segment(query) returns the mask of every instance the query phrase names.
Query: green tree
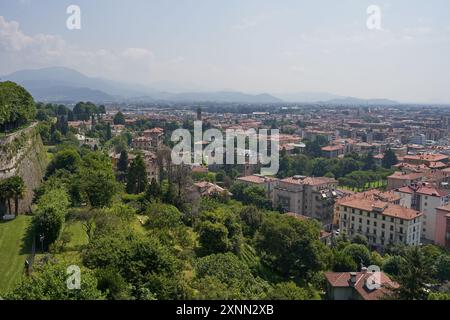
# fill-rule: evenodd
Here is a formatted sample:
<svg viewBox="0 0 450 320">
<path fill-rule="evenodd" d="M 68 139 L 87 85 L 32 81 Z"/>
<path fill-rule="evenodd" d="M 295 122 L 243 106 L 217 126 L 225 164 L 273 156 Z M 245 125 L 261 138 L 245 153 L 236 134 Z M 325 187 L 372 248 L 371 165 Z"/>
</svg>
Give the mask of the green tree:
<svg viewBox="0 0 450 320">
<path fill-rule="evenodd" d="M 363 162 L 364 160 L 363 170 L 372 170 L 376 168 L 376 166 L 374 156 L 372 152 L 370 152 L 364 157 Z"/>
<path fill-rule="evenodd" d="M 90 152 L 82 158 L 83 162 L 75 183 L 79 186 L 81 190 L 85 195 L 92 206 L 97 208 L 107 206 L 110 202 L 117 190 L 117 185 L 110 159 L 105 154 L 98 152 Z"/>
<path fill-rule="evenodd" d="M 113 119 L 113 123 L 116 125 L 125 125 L 126 121 L 125 122 L 125 117 L 123 113 L 119 111 L 114 117 Z"/>
<path fill-rule="evenodd" d="M 224 254 L 214 254 L 199 259 L 195 261 L 195 278 L 192 285 L 199 291 L 194 298 L 201 299 L 264 299 L 270 286 L 264 281 L 253 276 L 248 266 L 232 253 L 226 253 Z"/>
<path fill-rule="evenodd" d="M 78 152 L 74 149 L 65 149 L 60 151 L 54 156 L 47 169 L 47 176 L 53 175 L 56 170 L 63 169 L 73 173 L 77 172 L 81 164 L 81 158 Z"/>
<path fill-rule="evenodd" d="M 439 256 L 435 261 L 434 268 L 436 271 L 436 278 L 441 281 L 450 281 L 450 254 L 446 254 L 444 253 Z"/>
<path fill-rule="evenodd" d="M 67 272 L 67 268 L 70 264 L 48 262 L 41 266 L 35 266 L 32 275 L 28 277 L 24 277 L 19 285 L 10 293 L 6 297 L 6 299 L 15 300 L 100 300 L 104 299 L 104 295 L 97 289 L 97 280 L 91 271 L 85 268 L 81 269 L 80 289 L 69 290 L 66 282 L 68 277 Z"/>
<path fill-rule="evenodd" d="M 162 195 L 162 192 L 161 187 L 158 182 L 155 178 L 152 178 L 151 183 L 147 186 L 146 191 L 145 198 L 149 201 L 151 201 L 156 199 L 160 199 Z"/>
<path fill-rule="evenodd" d="M 228 238 L 228 230 L 223 224 L 219 223 L 215 223 L 208 221 L 203 221 L 199 226 L 199 240 L 201 247 L 201 254 L 206 255 L 218 253 L 223 253 L 231 250 L 231 246 L 230 242 Z"/>
<path fill-rule="evenodd" d="M 146 169 L 143 157 L 139 154 L 132 162 L 128 171 L 126 189 L 128 193 L 133 194 L 138 194 L 144 192 L 147 185 L 147 178 Z"/>
<path fill-rule="evenodd" d="M 357 271 L 358 269 L 358 265 L 349 254 L 344 253 L 340 251 L 337 251 L 334 256 L 333 265 L 333 271 L 336 272 L 344 272 Z"/>
<path fill-rule="evenodd" d="M 53 189 L 46 193 L 39 199 L 33 220 L 33 229 L 36 236 L 44 235 L 43 245 L 46 248 L 58 238 L 70 203 L 69 198 L 65 190 L 61 189 Z"/>
<path fill-rule="evenodd" d="M 342 251 L 342 253 L 351 257 L 352 257 L 353 261 L 359 266 L 362 264 L 367 267 L 371 265 L 371 256 L 370 252 L 366 246 L 361 244 L 357 244 L 353 243 L 345 247 Z"/>
<path fill-rule="evenodd" d="M 384 155 L 382 161 L 382 167 L 387 169 L 391 169 L 392 166 L 397 164 L 398 162 L 397 156 L 396 155 L 394 151 L 391 150 L 393 149 L 388 148 L 384 153 Z"/>
<path fill-rule="evenodd" d="M 423 300 L 427 299 L 426 285 L 431 281 L 431 264 L 422 251 L 420 247 L 407 248 L 403 256 L 405 263 L 401 265 L 399 275 L 395 278 L 400 287 L 394 290 L 394 297 L 401 300 Z"/>
<path fill-rule="evenodd" d="M 112 139 L 112 135 L 111 126 L 109 122 L 107 123 L 106 134 L 106 141 L 108 141 Z"/>
<path fill-rule="evenodd" d="M 252 206 L 248 206 L 244 208 L 239 212 L 239 215 L 243 223 L 243 234 L 252 238 L 259 229 L 263 221 L 263 213 L 259 211 L 256 207 Z"/>
<path fill-rule="evenodd" d="M 19 199 L 22 199 L 24 196 L 26 191 L 26 187 L 22 178 L 22 177 L 18 176 L 14 176 L 8 179 L 9 183 L 8 183 L 12 197 L 14 198 L 15 206 L 15 215 L 17 216 L 19 212 Z"/>
<path fill-rule="evenodd" d="M 35 102 L 29 92 L 21 86 L 13 82 L 7 81 L 5 82 L 0 82 L 0 132 L 8 131 L 19 127 L 26 124 L 33 119 L 34 119 L 36 112 Z"/>
<path fill-rule="evenodd" d="M 290 216 L 275 214 L 267 214 L 257 235 L 256 241 L 256 245 L 264 260 L 276 270 L 286 277 L 292 276 L 297 277 L 309 277 L 315 272 L 326 269 L 330 264 L 332 258 L 330 249 L 325 246 L 319 239 L 320 229 L 317 223 L 313 221 L 300 221 Z"/>
<path fill-rule="evenodd" d="M 122 172 L 127 172 L 128 168 L 128 153 L 126 150 L 122 150 L 120 154 L 119 160 L 117 165 L 117 169 Z"/>
<path fill-rule="evenodd" d="M 316 293 L 311 292 L 311 290 L 305 289 L 297 286 L 294 282 L 290 281 L 291 282 L 284 282 L 276 284 L 270 291 L 267 298 L 269 300 L 319 300 L 320 296 Z"/>
<path fill-rule="evenodd" d="M 394 276 L 398 276 L 400 274 L 402 266 L 405 262 L 405 261 L 402 257 L 397 255 L 392 255 L 394 256 L 389 256 L 384 262 L 382 266 L 382 270 L 390 275 Z"/>
</svg>

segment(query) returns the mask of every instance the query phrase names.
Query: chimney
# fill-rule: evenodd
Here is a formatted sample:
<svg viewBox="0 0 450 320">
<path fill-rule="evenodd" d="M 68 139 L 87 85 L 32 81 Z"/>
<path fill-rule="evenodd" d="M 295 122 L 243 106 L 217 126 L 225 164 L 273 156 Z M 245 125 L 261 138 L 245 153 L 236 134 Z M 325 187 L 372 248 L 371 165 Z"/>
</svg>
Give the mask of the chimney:
<svg viewBox="0 0 450 320">
<path fill-rule="evenodd" d="M 367 273 L 368 268 L 366 267 L 362 267 L 361 270 L 362 273 L 365 274 Z"/>
<path fill-rule="evenodd" d="M 353 286 L 356 284 L 356 280 L 357 274 L 356 272 L 351 272 L 350 275 L 350 285 Z"/>
</svg>

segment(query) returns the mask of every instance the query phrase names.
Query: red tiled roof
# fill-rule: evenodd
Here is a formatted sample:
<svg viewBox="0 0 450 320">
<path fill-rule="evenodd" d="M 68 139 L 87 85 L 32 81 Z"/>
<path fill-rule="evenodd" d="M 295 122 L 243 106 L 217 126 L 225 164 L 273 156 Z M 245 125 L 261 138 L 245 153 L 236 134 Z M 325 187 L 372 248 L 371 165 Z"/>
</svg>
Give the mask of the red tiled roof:
<svg viewBox="0 0 450 320">
<path fill-rule="evenodd" d="M 421 213 L 415 210 L 403 207 L 402 206 L 389 203 L 386 202 L 367 199 L 351 199 L 353 200 L 344 201 L 340 202 L 339 205 L 370 212 L 374 211 L 374 209 L 378 209 L 377 213 L 388 216 L 402 219 L 407 220 L 411 220 L 416 218 L 422 215 Z"/>
<path fill-rule="evenodd" d="M 411 194 L 415 192 L 416 193 L 426 195 L 428 196 L 441 197 L 447 196 L 449 193 L 447 190 L 439 189 L 433 186 L 427 185 L 422 185 L 424 186 L 419 186 L 416 188 L 413 186 L 407 186 L 397 189 L 398 192 L 406 193 Z"/>
<path fill-rule="evenodd" d="M 336 151 L 343 150 L 344 148 L 343 146 L 339 145 L 333 145 L 331 146 L 326 146 L 321 148 L 322 151 Z"/>
<path fill-rule="evenodd" d="M 337 287 L 344 288 L 353 287 L 364 300 L 378 300 L 387 294 L 391 293 L 393 288 L 398 288 L 398 284 L 389 278 L 385 273 L 381 272 L 379 273 L 380 277 L 380 281 L 381 287 L 377 289 L 371 290 L 367 288 L 366 284 L 369 279 L 373 274 L 369 272 L 359 272 L 355 273 L 356 279 L 354 284 L 351 283 L 351 272 L 326 272 L 325 276 L 329 284 L 333 287 Z"/>
<path fill-rule="evenodd" d="M 289 183 L 299 185 L 320 185 L 330 183 L 337 183 L 336 179 L 325 177 L 311 177 L 299 178 L 293 177 L 290 177 L 283 179 L 280 181 L 287 183 Z"/>
<path fill-rule="evenodd" d="M 237 178 L 237 180 L 258 184 L 262 184 L 268 182 L 272 182 L 277 180 L 279 179 L 273 178 L 260 176 L 254 175 L 249 175 L 251 176 L 246 176 Z"/>
</svg>

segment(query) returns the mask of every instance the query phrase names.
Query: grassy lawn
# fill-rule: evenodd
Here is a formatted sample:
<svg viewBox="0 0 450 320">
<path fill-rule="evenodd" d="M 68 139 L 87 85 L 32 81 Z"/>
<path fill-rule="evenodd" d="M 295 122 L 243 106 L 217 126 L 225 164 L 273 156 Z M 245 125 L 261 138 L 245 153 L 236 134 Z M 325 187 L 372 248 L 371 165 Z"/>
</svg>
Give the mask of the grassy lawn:
<svg viewBox="0 0 450 320">
<path fill-rule="evenodd" d="M 20 278 L 24 270 L 24 263 L 29 251 L 31 244 L 30 239 L 27 239 L 27 230 L 31 222 L 32 217 L 22 215 L 12 221 L 5 222 L 3 221 L 0 222 L 0 294 L 3 294 L 11 290 Z"/>
<path fill-rule="evenodd" d="M 70 241 L 67 245 L 66 250 L 69 251 L 77 251 L 83 246 L 87 244 L 88 244 L 88 238 L 85 231 L 83 230 L 81 222 L 77 222 L 66 224 L 64 228 L 64 231 L 69 233 L 71 237 L 70 236 Z"/>
</svg>

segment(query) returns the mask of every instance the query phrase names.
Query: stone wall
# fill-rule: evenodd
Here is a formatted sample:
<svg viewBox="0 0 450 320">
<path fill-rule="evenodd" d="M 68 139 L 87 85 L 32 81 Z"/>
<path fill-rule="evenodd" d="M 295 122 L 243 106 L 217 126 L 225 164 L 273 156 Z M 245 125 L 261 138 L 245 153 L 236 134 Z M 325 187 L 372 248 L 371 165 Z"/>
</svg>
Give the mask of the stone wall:
<svg viewBox="0 0 450 320">
<path fill-rule="evenodd" d="M 39 187 L 42 181 L 47 163 L 47 156 L 40 136 L 37 129 L 37 124 L 35 123 L 26 128 L 5 136 L 0 136 L 0 181 L 15 175 L 21 176 L 24 181 L 26 188 L 26 192 L 24 198 L 19 201 L 19 213 L 25 213 L 30 212 L 35 188 Z M 14 201 L 11 201 L 13 211 L 15 210 L 14 205 Z"/>
</svg>

